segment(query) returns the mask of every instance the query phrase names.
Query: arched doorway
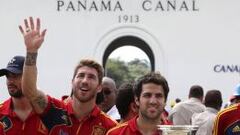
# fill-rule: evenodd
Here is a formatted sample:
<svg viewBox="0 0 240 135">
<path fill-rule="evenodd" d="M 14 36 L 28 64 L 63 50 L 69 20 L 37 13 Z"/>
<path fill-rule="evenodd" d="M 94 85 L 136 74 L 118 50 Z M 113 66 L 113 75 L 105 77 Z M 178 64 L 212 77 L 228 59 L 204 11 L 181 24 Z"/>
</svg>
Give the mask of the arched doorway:
<svg viewBox="0 0 240 135">
<path fill-rule="evenodd" d="M 131 45 L 136 47 L 142 50 L 146 53 L 149 58 L 151 66 L 151 70 L 154 71 L 159 71 L 164 74 L 166 74 L 165 69 L 167 69 L 166 66 L 166 59 L 164 53 L 164 51 L 159 42 L 157 38 L 147 30 L 143 28 L 130 25 L 126 26 L 117 26 L 109 30 L 98 39 L 100 40 L 96 43 L 96 47 L 92 55 L 105 67 L 107 59 L 111 53 L 112 52 L 116 49 L 123 46 L 127 45 Z"/>
<path fill-rule="evenodd" d="M 153 53 L 153 52 L 147 43 L 141 39 L 137 37 L 133 36 L 121 36 L 123 37 L 118 37 L 118 38 L 112 41 L 106 49 L 104 53 L 102 61 L 103 61 L 103 67 L 105 68 L 106 63 L 109 56 L 114 50 L 120 47 L 128 45 L 128 46 L 131 45 L 129 46 L 134 46 L 140 49 L 146 53 L 150 61 L 151 66 L 151 70 L 154 71 L 155 69 L 155 59 Z"/>
</svg>

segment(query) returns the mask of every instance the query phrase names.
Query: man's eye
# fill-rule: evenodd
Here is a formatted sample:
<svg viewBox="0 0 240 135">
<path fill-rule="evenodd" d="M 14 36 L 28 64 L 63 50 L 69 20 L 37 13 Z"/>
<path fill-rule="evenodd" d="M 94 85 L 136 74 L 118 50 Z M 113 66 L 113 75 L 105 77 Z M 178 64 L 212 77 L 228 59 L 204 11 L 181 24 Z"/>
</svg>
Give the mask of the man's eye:
<svg viewBox="0 0 240 135">
<path fill-rule="evenodd" d="M 97 76 L 92 75 L 89 75 L 90 80 L 91 79 L 94 79 L 95 81 L 96 77 Z"/>
<path fill-rule="evenodd" d="M 147 93 L 143 94 L 143 97 L 151 97 L 151 94 Z"/>
<path fill-rule="evenodd" d="M 84 78 L 84 74 L 79 74 L 78 73 L 77 78 Z"/>
</svg>

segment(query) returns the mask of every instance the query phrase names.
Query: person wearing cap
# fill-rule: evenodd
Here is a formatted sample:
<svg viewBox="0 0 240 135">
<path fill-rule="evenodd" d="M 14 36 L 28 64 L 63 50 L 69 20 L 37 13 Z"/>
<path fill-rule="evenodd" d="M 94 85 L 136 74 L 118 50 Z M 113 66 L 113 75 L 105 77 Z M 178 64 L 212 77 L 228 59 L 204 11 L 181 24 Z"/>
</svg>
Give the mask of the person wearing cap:
<svg viewBox="0 0 240 135">
<path fill-rule="evenodd" d="M 41 119 L 49 131 L 51 135 L 104 135 L 111 128 L 117 125 L 117 122 L 109 117 L 98 108 L 96 104 L 96 99 L 97 93 L 101 91 L 102 86 L 101 84 L 103 76 L 103 68 L 100 64 L 93 60 L 88 59 L 84 59 L 80 61 L 74 70 L 72 81 L 72 95 L 71 100 L 65 103 L 61 100 L 58 100 L 50 96 L 45 95 L 42 91 L 37 88 L 37 64 L 36 66 L 37 59 L 37 55 L 42 44 L 45 36 L 46 30 L 40 31 L 40 21 L 39 17 L 36 21 L 36 26 L 32 17 L 30 17 L 29 20 L 25 19 L 25 29 L 20 25 L 19 28 L 24 38 L 26 50 L 26 60 L 24 65 L 22 85 L 23 89 L 23 92 L 30 101 L 36 112 L 40 115 Z"/>
<path fill-rule="evenodd" d="M 236 103 L 220 111 L 217 115 L 216 120 L 215 118 L 214 129 L 213 135 L 239 135 L 240 133 L 240 104 L 238 103 Z M 237 95 L 239 90 L 240 90 L 240 84 L 238 84 L 235 89 L 235 93 L 232 95 Z"/>
<path fill-rule="evenodd" d="M 23 94 L 22 91 L 22 82 L 21 84 L 22 78 L 22 74 L 24 62 L 25 58 L 22 56 L 15 56 L 8 62 L 7 67 L 0 70 L 0 76 L 6 76 L 6 82 L 10 98 L 1 104 L 0 105 L 0 120 L 3 124 L 4 126 L 4 130 L 6 135 L 47 135 L 48 133 L 37 114 L 35 114 L 29 101 Z"/>
<path fill-rule="evenodd" d="M 230 98 L 230 102 L 231 104 L 229 105 L 237 104 L 235 103 L 240 103 L 240 84 L 238 84 L 235 88 L 233 94 Z"/>
<path fill-rule="evenodd" d="M 154 72 L 151 72 L 139 78 L 136 83 L 134 87 L 135 102 L 139 109 L 138 112 L 138 116 L 135 117 L 131 119 L 127 122 L 120 124 L 117 126 L 113 128 L 108 131 L 107 135 L 159 135 L 161 134 L 157 127 L 157 125 L 164 125 L 168 124 L 161 120 L 161 115 L 164 111 L 164 107 L 165 107 L 169 90 L 168 84 L 166 80 L 163 76 L 158 73 Z"/>
</svg>

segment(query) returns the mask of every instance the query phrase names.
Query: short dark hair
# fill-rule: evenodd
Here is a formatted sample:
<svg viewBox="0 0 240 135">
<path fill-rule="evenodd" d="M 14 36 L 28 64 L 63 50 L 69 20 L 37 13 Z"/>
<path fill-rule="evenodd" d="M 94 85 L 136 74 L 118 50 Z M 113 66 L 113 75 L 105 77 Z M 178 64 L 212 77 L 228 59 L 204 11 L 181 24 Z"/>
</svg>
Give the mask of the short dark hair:
<svg viewBox="0 0 240 135">
<path fill-rule="evenodd" d="M 99 84 L 103 83 L 102 82 L 103 75 L 104 71 L 102 66 L 100 64 L 93 60 L 89 59 L 82 59 L 78 64 L 74 70 L 73 78 L 72 78 L 73 80 L 76 75 L 78 70 L 78 69 L 84 66 L 85 66 L 96 69 L 96 70 L 98 73 Z"/>
<path fill-rule="evenodd" d="M 210 107 L 214 108 L 218 110 L 221 108 L 223 100 L 222 102 L 222 95 L 220 91 L 218 90 L 210 90 L 206 93 L 204 103 L 206 107 Z"/>
<path fill-rule="evenodd" d="M 169 91 L 169 87 L 167 81 L 160 73 L 154 72 L 150 72 L 143 76 L 138 79 L 134 86 L 134 92 L 135 96 L 139 99 L 140 96 L 142 92 L 142 86 L 143 84 L 152 83 L 157 84 L 162 86 L 164 91 L 165 103 L 167 100 L 167 99 Z"/>
<path fill-rule="evenodd" d="M 200 98 L 202 98 L 204 96 L 204 92 L 202 87 L 199 85 L 195 85 L 191 86 L 189 93 L 189 97 Z"/>
<path fill-rule="evenodd" d="M 118 92 L 116 100 L 116 106 L 121 117 L 123 120 L 126 117 L 130 110 L 129 111 L 129 106 L 133 101 L 134 103 L 134 96 L 133 87 L 133 83 L 131 82 L 127 82 L 125 83 L 124 83 L 118 88 Z"/>
</svg>

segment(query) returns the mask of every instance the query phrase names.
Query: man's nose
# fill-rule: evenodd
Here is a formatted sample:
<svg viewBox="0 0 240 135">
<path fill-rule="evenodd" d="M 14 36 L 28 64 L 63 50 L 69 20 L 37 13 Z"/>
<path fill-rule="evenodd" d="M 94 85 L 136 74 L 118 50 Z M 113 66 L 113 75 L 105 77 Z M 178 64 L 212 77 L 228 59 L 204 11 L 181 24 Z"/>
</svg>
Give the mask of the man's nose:
<svg viewBox="0 0 240 135">
<path fill-rule="evenodd" d="M 156 104 L 157 102 L 157 98 L 155 96 L 151 96 L 150 101 L 151 104 Z"/>
</svg>

